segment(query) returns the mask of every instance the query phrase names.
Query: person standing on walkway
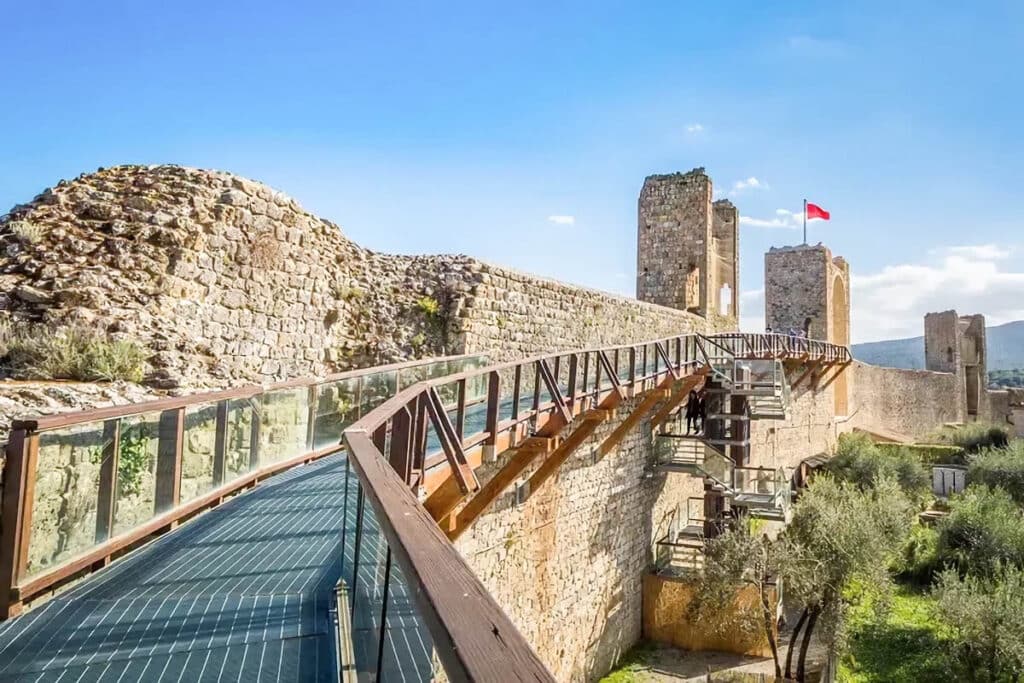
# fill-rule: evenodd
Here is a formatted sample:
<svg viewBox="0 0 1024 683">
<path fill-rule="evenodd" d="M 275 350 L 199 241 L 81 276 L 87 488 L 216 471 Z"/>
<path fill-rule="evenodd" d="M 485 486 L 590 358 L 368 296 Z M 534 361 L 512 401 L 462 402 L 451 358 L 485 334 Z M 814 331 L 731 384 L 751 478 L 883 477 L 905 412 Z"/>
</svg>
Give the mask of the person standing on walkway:
<svg viewBox="0 0 1024 683">
<path fill-rule="evenodd" d="M 696 390 L 690 390 L 685 411 L 686 425 L 686 435 L 691 434 L 691 430 L 695 428 L 698 435 L 701 431 L 697 425 L 700 407 L 700 401 L 699 396 Z"/>
<path fill-rule="evenodd" d="M 707 412 L 706 411 L 706 392 L 702 389 L 698 395 L 698 407 L 697 411 L 698 425 L 698 433 L 703 433 L 705 429 L 705 424 Z"/>
</svg>

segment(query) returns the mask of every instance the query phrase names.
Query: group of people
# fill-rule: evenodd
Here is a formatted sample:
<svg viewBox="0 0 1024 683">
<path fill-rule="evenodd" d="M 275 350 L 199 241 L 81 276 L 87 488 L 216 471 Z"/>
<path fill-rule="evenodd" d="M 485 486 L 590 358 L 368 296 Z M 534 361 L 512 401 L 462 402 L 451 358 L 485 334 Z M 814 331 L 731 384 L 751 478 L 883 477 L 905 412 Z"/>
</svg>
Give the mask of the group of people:
<svg viewBox="0 0 1024 683">
<path fill-rule="evenodd" d="M 694 433 L 701 434 L 703 430 L 706 417 L 706 407 L 705 392 L 703 389 L 698 392 L 697 390 L 690 390 L 685 412 L 687 435 L 691 434 L 691 430 L 695 430 Z"/>
<path fill-rule="evenodd" d="M 788 336 L 800 338 L 808 338 L 808 333 L 806 329 L 791 327 L 788 331 Z M 766 334 L 775 334 L 776 332 L 770 327 L 766 327 Z M 777 334 L 784 334 L 780 330 Z"/>
</svg>

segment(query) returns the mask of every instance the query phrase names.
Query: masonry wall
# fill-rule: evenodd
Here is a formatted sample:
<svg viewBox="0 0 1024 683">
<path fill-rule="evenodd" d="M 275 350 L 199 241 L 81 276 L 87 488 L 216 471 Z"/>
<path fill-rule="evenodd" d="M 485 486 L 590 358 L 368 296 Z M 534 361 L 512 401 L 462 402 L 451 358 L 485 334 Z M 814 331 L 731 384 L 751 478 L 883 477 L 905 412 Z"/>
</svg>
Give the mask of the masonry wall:
<svg viewBox="0 0 1024 683">
<path fill-rule="evenodd" d="M 514 492 L 508 491 L 457 543 L 458 548 L 559 681 L 591 681 L 602 677 L 641 636 L 642 578 L 652 563 L 654 542 L 666 533 L 673 510 L 690 496 L 702 496 L 703 482 L 686 475 L 651 472 L 652 442 L 648 421 L 635 428 L 614 451 L 594 463 L 594 449 L 617 425 L 614 421 L 604 425 L 564 464 L 558 474 L 520 506 L 514 505 Z M 630 412 L 638 399 L 621 404 L 619 420 Z M 482 480 L 490 475 L 481 469 Z"/>
<path fill-rule="evenodd" d="M 755 420 L 751 422 L 751 463 L 757 466 L 776 468 L 781 467 L 794 468 L 805 458 L 833 450 L 837 439 L 837 430 L 833 405 L 833 386 L 813 390 L 805 380 L 792 393 L 788 420 Z M 800 370 L 787 372 L 790 383 L 803 374 Z"/>
<path fill-rule="evenodd" d="M 702 167 L 689 172 L 650 176 L 646 178 L 640 195 L 638 208 L 637 299 L 682 310 L 690 309 L 702 312 L 717 311 L 717 306 L 708 305 L 713 298 L 709 282 L 714 279 L 714 263 L 711 250 L 712 232 L 712 183 Z"/>
<path fill-rule="evenodd" d="M 957 376 L 949 373 L 884 368 L 856 362 L 847 369 L 850 374 L 851 427 L 857 426 L 866 428 L 879 427 L 917 438 L 926 437 L 947 423 L 959 421 L 959 412 L 955 397 L 957 396 Z"/>
<path fill-rule="evenodd" d="M 810 319 L 809 336 L 814 339 L 827 339 L 829 331 L 827 314 L 828 278 L 829 255 L 826 247 L 795 247 L 773 248 L 765 255 L 765 281 L 766 325 L 779 333 L 788 333 L 790 329 L 804 329 L 806 320 Z"/>
<path fill-rule="evenodd" d="M 465 353 L 486 353 L 496 360 L 512 359 L 551 351 L 624 344 L 688 333 L 735 329 L 734 322 L 718 318 L 708 319 L 691 313 L 543 278 L 488 264 L 480 264 L 474 283 L 462 285 L 454 312 L 453 330 L 454 346 Z"/>
</svg>

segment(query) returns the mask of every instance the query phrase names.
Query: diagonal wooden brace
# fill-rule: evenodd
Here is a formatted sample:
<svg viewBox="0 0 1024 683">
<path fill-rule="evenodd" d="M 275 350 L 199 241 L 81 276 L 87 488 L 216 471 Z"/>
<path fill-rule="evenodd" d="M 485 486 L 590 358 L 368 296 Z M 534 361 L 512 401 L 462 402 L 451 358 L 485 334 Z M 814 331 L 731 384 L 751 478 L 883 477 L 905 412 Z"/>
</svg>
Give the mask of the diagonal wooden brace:
<svg viewBox="0 0 1024 683">
<path fill-rule="evenodd" d="M 435 427 L 436 433 L 447 458 L 453 476 L 461 492 L 466 493 L 479 490 L 479 483 L 472 468 L 469 464 L 459 439 L 438 395 L 435 387 L 431 387 L 427 393 L 427 411 Z"/>
</svg>

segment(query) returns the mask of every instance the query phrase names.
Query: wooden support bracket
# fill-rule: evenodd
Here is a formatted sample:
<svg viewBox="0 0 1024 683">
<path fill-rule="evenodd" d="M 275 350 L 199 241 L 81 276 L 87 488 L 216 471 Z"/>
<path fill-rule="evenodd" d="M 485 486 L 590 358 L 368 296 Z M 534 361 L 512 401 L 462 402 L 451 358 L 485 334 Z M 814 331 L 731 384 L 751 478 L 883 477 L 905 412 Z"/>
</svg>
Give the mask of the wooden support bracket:
<svg viewBox="0 0 1024 683">
<path fill-rule="evenodd" d="M 672 412 L 682 404 L 686 399 L 690 391 L 698 386 L 705 380 L 709 369 L 705 366 L 693 374 L 686 377 L 678 390 L 669 397 L 669 399 L 658 411 L 652 418 L 651 423 L 652 430 L 656 430 L 662 426 L 668 419 Z"/>
</svg>

